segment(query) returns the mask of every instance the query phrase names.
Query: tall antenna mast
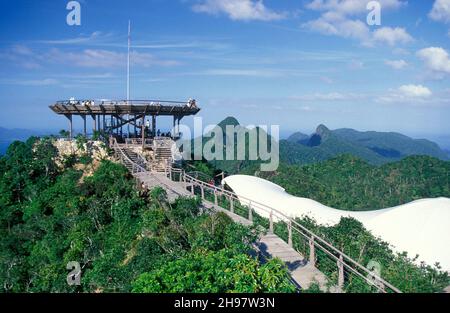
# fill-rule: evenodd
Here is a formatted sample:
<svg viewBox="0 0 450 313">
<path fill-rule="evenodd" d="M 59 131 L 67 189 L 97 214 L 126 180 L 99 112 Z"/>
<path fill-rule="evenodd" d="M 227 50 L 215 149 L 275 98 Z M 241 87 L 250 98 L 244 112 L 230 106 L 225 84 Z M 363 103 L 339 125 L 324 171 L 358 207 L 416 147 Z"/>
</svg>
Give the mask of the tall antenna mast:
<svg viewBox="0 0 450 313">
<path fill-rule="evenodd" d="M 127 66 L 127 105 L 130 99 L 130 55 L 131 37 L 131 22 L 129 19 L 128 30 L 128 47 Z"/>
</svg>

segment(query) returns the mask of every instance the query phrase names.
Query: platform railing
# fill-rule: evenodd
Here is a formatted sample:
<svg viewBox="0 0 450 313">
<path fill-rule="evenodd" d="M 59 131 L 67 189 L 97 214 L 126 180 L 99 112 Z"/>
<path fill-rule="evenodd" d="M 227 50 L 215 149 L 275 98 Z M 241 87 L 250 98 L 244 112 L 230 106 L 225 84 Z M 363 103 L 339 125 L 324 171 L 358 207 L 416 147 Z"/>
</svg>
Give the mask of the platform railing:
<svg viewBox="0 0 450 313">
<path fill-rule="evenodd" d="M 58 105 L 85 105 L 89 106 L 94 105 L 142 105 L 157 106 L 164 105 L 181 106 L 185 106 L 189 101 L 173 101 L 152 99 L 146 100 L 115 100 L 93 99 L 78 99 L 74 100 L 60 100 L 55 103 Z"/>
<path fill-rule="evenodd" d="M 133 145 L 142 145 L 143 140 L 141 139 L 143 138 L 125 138 L 125 142 L 126 146 Z M 145 138 L 144 141 L 145 145 L 151 146 L 152 144 L 153 146 L 153 139 L 147 138 Z"/>
</svg>

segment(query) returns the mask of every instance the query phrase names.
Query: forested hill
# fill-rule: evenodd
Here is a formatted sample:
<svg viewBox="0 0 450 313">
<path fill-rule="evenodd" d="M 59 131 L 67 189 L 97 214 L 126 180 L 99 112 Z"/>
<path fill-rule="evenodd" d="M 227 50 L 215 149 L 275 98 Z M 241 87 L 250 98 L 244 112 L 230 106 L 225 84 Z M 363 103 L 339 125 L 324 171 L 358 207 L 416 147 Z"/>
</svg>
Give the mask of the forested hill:
<svg viewBox="0 0 450 313">
<path fill-rule="evenodd" d="M 54 162 L 57 152 L 51 141 L 31 139 L 26 142 L 15 142 L 10 146 L 5 156 L 0 159 L 0 280 L 0 292 L 291 292 L 296 289 L 289 279 L 285 265 L 280 261 L 275 259 L 263 264 L 247 253 L 260 233 L 254 228 L 249 228 L 235 223 L 224 213 L 204 212 L 198 199 L 180 198 L 172 204 L 168 202 L 163 189 L 157 188 L 148 193 L 137 190 L 133 179 L 124 166 L 105 160 L 97 164 L 92 162 L 89 155 L 79 159 L 73 156 L 69 157 L 64 161 L 65 167 L 60 169 Z M 68 271 L 65 266 L 72 261 L 79 262 L 82 269 L 81 286 L 69 286 L 67 282 Z M 87 169 L 94 169 L 94 173 L 89 175 Z"/>
<path fill-rule="evenodd" d="M 269 222 L 255 215 L 255 226 L 247 227 L 235 223 L 224 213 L 205 211 L 198 198 L 180 198 L 170 204 L 163 189 L 156 188 L 149 192 L 136 189 L 135 183 L 125 167 L 107 160 L 99 161 L 90 155 L 69 155 L 60 163 L 54 163 L 58 153 L 51 139 L 38 140 L 33 138 L 25 142 L 15 142 L 9 148 L 6 155 L 0 158 L 0 280 L 0 292 L 235 292 L 293 292 L 295 288 L 289 279 L 285 264 L 276 259 L 263 262 L 252 254 L 253 244 L 261 234 L 261 225 L 267 228 Z M 315 225 L 310 219 L 298 220 L 352 257 L 365 264 L 376 258 L 384 268 L 384 278 L 405 292 L 439 292 L 450 283 L 448 275 L 431 266 L 417 266 L 405 254 L 394 254 L 386 243 L 374 237 L 357 221 L 347 218 L 334 227 Z M 68 286 L 66 265 L 72 261 L 79 262 L 82 269 L 81 286 Z M 335 263 L 331 266 L 326 262 L 318 262 L 320 270 L 332 277 L 337 275 Z M 367 292 L 366 286 L 350 281 L 346 283 L 347 292 Z M 286 228 L 277 223 L 274 229 L 279 236 L 287 235 Z M 305 245 L 295 241 L 297 250 Z"/>
<path fill-rule="evenodd" d="M 331 131 L 323 125 L 320 125 L 317 129 L 316 133 L 312 135 L 307 141 L 293 142 L 292 138 L 285 141 L 280 141 L 280 160 L 289 164 L 299 164 L 299 165 L 312 163 L 325 160 L 344 154 L 350 154 L 363 159 L 372 164 L 379 165 L 388 162 L 389 160 L 366 147 L 342 138 Z"/>
<path fill-rule="evenodd" d="M 351 129 L 330 130 L 324 125 L 319 125 L 314 134 L 309 136 L 301 133 L 295 133 L 286 140 L 279 140 L 279 150 L 280 162 L 295 165 L 313 164 L 347 154 L 360 158 L 371 164 L 379 166 L 388 163 L 398 161 L 406 157 L 417 155 L 431 156 L 443 160 L 449 160 L 448 154 L 435 143 L 424 139 L 413 139 L 398 133 L 372 132 L 361 132 Z M 269 142 L 274 139 L 260 128 L 247 129 L 239 124 L 238 120 L 233 117 L 228 117 L 217 124 L 216 128 L 221 128 L 224 134 L 222 141 L 226 150 L 231 147 L 228 143 L 233 141 L 228 138 L 225 130 L 228 124 L 240 131 L 244 130 L 248 132 L 245 145 L 248 152 L 249 135 L 257 137 L 261 131 L 267 137 Z M 261 162 L 257 161 L 246 160 L 236 160 L 212 161 L 213 166 L 231 174 L 235 174 L 247 170 L 245 169 Z M 210 136 L 204 136 L 203 145 L 209 140 Z M 237 141 L 235 135 L 233 148 L 235 152 Z"/>
<path fill-rule="evenodd" d="M 340 209 L 353 210 L 365 210 L 385 208 L 402 204 L 421 198 L 450 197 L 450 162 L 426 156 L 416 156 L 408 157 L 400 161 L 387 164 L 380 167 L 371 165 L 360 159 L 350 155 L 343 155 L 330 160 L 303 166 L 293 166 L 282 164 L 276 172 L 259 172 L 260 176 L 284 187 L 288 193 L 302 197 L 310 198 L 332 207 Z M 252 174 L 259 169 L 255 167 L 247 169 L 246 173 Z"/>
<path fill-rule="evenodd" d="M 386 163 L 400 160 L 405 157 L 415 155 L 425 155 L 434 157 L 444 160 L 449 160 L 448 154 L 435 143 L 425 139 L 414 139 L 398 133 L 390 132 L 377 132 L 373 131 L 361 132 L 351 129 L 344 129 L 330 130 L 324 125 L 319 125 L 315 133 L 310 136 L 300 133 L 295 133 L 286 140 L 280 142 L 281 158 L 288 163 L 293 164 L 305 164 L 328 159 L 346 153 L 359 157 L 372 164 L 378 165 Z"/>
<path fill-rule="evenodd" d="M 425 139 L 414 139 L 399 133 L 391 132 L 382 132 L 370 131 L 362 132 L 351 129 L 337 129 L 332 131 L 333 133 L 346 140 L 362 145 L 383 156 L 390 158 L 397 158 L 414 155 L 426 155 L 435 157 L 444 160 L 449 160 L 448 156 L 444 150 L 439 147 L 439 145 L 432 141 Z"/>
</svg>

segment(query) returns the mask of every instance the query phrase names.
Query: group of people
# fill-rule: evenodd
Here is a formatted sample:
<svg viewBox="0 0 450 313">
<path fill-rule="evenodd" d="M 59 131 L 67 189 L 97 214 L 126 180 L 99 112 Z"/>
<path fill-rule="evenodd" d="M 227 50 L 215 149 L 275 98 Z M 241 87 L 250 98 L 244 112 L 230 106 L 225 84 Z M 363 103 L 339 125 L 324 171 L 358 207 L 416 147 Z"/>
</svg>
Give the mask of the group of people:
<svg viewBox="0 0 450 313">
<path fill-rule="evenodd" d="M 69 100 L 69 104 L 74 105 L 81 105 L 85 106 L 87 105 L 91 106 L 95 105 L 95 101 L 93 100 L 81 100 L 83 101 L 77 100 L 73 97 L 72 96 Z"/>
<path fill-rule="evenodd" d="M 85 106 L 87 105 L 91 106 L 95 105 L 95 101 L 93 100 L 77 100 L 73 97 L 72 96 L 69 100 L 69 104 L 74 105 L 81 105 Z M 197 100 L 193 99 L 190 98 L 186 104 L 187 107 L 192 108 L 197 108 L 196 101 Z M 150 105 L 160 105 L 160 103 L 151 102 Z M 124 101 L 124 104 L 128 104 L 128 101 Z M 101 103 L 102 104 L 106 104 L 103 100 Z"/>
<path fill-rule="evenodd" d="M 196 101 L 197 100 L 193 99 L 190 98 L 186 105 L 187 107 L 192 108 L 197 108 Z"/>
<path fill-rule="evenodd" d="M 161 130 L 159 129 L 155 132 L 152 131 L 150 121 L 148 120 L 146 120 L 145 125 L 144 132 L 145 130 L 145 137 L 170 137 L 172 136 L 170 131 L 168 132 L 161 132 Z M 139 120 L 138 125 L 138 129 L 141 130 L 142 126 L 141 122 Z M 141 134 L 142 136 L 142 133 Z"/>
</svg>

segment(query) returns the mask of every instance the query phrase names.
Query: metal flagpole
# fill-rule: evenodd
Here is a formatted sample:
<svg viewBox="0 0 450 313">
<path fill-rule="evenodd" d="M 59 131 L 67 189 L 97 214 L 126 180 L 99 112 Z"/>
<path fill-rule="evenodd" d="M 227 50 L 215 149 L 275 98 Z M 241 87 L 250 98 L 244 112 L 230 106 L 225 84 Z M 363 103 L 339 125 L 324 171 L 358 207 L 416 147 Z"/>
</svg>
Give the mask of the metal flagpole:
<svg viewBox="0 0 450 313">
<path fill-rule="evenodd" d="M 128 48 L 127 67 L 127 105 L 130 98 L 130 54 L 131 36 L 131 23 L 129 20 L 128 31 Z"/>
<path fill-rule="evenodd" d="M 131 22 L 129 19 L 128 30 L 128 46 L 127 65 L 127 105 L 130 105 L 129 100 L 130 102 L 130 56 L 131 36 Z M 128 137 L 130 133 L 130 131 L 129 122 L 127 125 L 128 133 Z M 127 119 L 129 120 L 129 115 L 127 115 Z"/>
</svg>

